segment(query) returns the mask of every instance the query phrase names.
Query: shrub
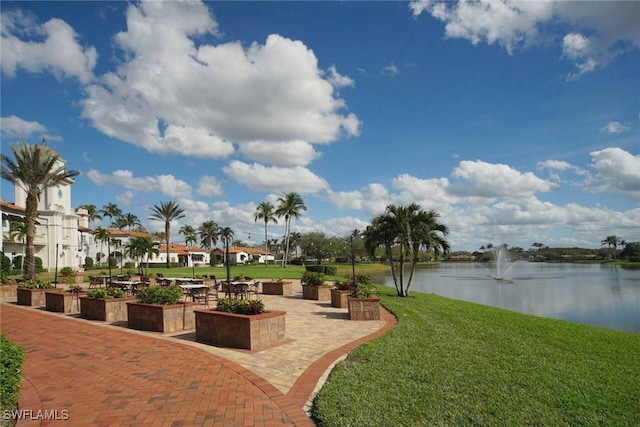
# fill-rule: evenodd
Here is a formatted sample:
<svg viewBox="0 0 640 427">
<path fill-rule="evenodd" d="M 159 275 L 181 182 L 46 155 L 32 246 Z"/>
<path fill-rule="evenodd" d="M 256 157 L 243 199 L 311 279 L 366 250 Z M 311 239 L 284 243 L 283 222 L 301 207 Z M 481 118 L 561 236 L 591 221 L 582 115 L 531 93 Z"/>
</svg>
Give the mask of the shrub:
<svg viewBox="0 0 640 427">
<path fill-rule="evenodd" d="M 11 410 L 17 408 L 22 374 L 22 367 L 24 360 L 24 356 L 22 348 L 8 339 L 4 335 L 0 335 L 0 406 L 2 410 Z"/>
<path fill-rule="evenodd" d="M 123 298 L 126 296 L 125 292 L 118 288 L 99 288 L 95 289 L 92 289 L 87 292 L 87 297 L 92 298 L 100 299 Z"/>
<path fill-rule="evenodd" d="M 320 265 L 307 265 L 306 264 L 305 269 L 307 272 L 320 273 L 324 273 L 324 266 Z"/>
<path fill-rule="evenodd" d="M 2 272 L 9 273 L 11 269 L 11 260 L 8 256 L 4 255 L 4 252 L 2 252 L 1 269 Z"/>
<path fill-rule="evenodd" d="M 53 288 L 53 284 L 52 286 L 49 282 L 43 282 L 39 280 L 37 280 L 32 279 L 20 283 L 18 284 L 18 288 L 25 289 L 48 289 Z"/>
<path fill-rule="evenodd" d="M 335 281 L 334 284 L 335 289 L 342 290 L 351 290 L 352 286 L 351 282 L 343 281 Z"/>
<path fill-rule="evenodd" d="M 374 285 L 373 280 L 370 275 L 364 274 L 357 274 L 355 277 L 355 284 L 353 277 L 350 281 L 351 289 L 352 291 L 351 296 L 357 298 L 368 298 L 372 296 L 376 291 L 376 287 Z"/>
<path fill-rule="evenodd" d="M 183 297 L 183 293 L 179 286 L 175 285 L 169 286 L 154 286 L 141 289 L 137 295 L 138 302 L 148 304 L 152 304 L 171 305 L 176 304 L 181 301 Z"/>
<path fill-rule="evenodd" d="M 334 276 L 337 274 L 337 268 L 332 266 L 325 266 L 324 271 L 324 273 L 325 275 Z"/>
<path fill-rule="evenodd" d="M 35 260 L 34 258 L 36 272 L 43 272 L 44 270 L 43 266 L 43 262 L 41 258 L 39 257 L 35 257 Z"/>
<path fill-rule="evenodd" d="M 93 259 L 90 257 L 86 257 L 85 260 L 84 266 L 86 270 L 90 269 L 93 267 L 94 263 Z"/>
<path fill-rule="evenodd" d="M 322 273 L 318 273 L 307 271 L 305 271 L 301 279 L 301 282 L 307 285 L 312 286 L 320 286 L 324 285 L 324 274 Z"/>
<path fill-rule="evenodd" d="M 239 314 L 252 315 L 264 313 L 266 310 L 263 302 L 259 300 L 248 300 L 226 299 L 227 298 L 218 300 L 216 311 L 218 311 Z"/>
</svg>

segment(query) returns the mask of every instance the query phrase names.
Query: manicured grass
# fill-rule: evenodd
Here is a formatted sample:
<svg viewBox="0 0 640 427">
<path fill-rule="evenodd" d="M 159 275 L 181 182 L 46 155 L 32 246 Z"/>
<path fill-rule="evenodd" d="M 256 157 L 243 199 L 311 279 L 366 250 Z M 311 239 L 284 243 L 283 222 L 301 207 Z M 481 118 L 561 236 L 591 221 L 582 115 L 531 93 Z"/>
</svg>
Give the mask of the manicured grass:
<svg viewBox="0 0 640 427">
<path fill-rule="evenodd" d="M 379 287 L 382 304 L 399 317 L 398 325 L 387 334 L 359 347 L 337 366 L 315 400 L 314 417 L 321 426 L 473 426 L 516 425 L 574 426 L 579 425 L 640 426 L 640 335 L 531 316 L 431 295 L 413 293 L 411 298 L 397 298 L 394 289 Z"/>
</svg>

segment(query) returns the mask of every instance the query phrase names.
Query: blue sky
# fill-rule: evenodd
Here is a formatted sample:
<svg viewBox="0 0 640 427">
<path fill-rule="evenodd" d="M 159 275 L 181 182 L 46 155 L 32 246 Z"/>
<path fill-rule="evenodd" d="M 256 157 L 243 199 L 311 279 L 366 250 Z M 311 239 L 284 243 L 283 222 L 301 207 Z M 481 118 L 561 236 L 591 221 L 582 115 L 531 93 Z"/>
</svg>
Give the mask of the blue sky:
<svg viewBox="0 0 640 427">
<path fill-rule="evenodd" d="M 389 204 L 419 203 L 426 209 L 435 209 L 451 231 L 449 238 L 453 250 L 474 250 L 491 242 L 529 248 L 534 241 L 551 246 L 600 247 L 601 240 L 612 233 L 627 241 L 640 240 L 640 31 L 638 2 L 205 2 L 2 2 L 1 81 L 2 153 L 15 141 L 39 142 L 44 134 L 72 169 L 81 170 L 72 191 L 73 205 L 115 203 L 126 213 L 136 214 L 149 231 L 160 231 L 161 224 L 147 220 L 151 206 L 174 199 L 188 215 L 171 227 L 176 232 L 184 223 L 196 227 L 208 219 L 234 229 L 238 239 L 258 243 L 263 240 L 263 226 L 252 219 L 257 204 L 266 200 L 273 202 L 285 192 L 298 191 L 309 208 L 291 227 L 298 232 L 320 231 L 341 237 L 364 227 Z M 2 199 L 13 202 L 13 186 L 2 181 Z M 272 238 L 284 235 L 283 221 L 268 228 Z"/>
</svg>

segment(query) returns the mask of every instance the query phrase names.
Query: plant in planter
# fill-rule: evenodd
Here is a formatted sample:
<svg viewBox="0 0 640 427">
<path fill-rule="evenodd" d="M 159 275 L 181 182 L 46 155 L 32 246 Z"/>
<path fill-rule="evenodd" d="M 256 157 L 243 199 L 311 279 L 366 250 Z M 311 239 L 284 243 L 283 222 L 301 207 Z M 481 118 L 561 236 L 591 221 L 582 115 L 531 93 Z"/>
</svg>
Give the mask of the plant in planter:
<svg viewBox="0 0 640 427">
<path fill-rule="evenodd" d="M 285 341 L 285 311 L 266 311 L 264 304 L 261 300 L 246 300 L 220 299 L 215 310 L 199 310 L 195 312 L 196 322 L 196 341 L 220 346 L 253 350 L 259 350 L 273 346 Z"/>
<path fill-rule="evenodd" d="M 38 308 L 46 306 L 45 292 L 47 289 L 51 289 L 54 287 L 49 282 L 45 282 L 38 280 L 32 279 L 18 283 L 16 291 L 17 301 L 17 305 L 24 305 Z"/>
<path fill-rule="evenodd" d="M 303 298 L 321 301 L 329 301 L 331 298 L 331 288 L 329 285 L 325 285 L 325 277 L 323 273 L 305 271 L 301 279 L 303 292 Z"/>
<path fill-rule="evenodd" d="M 45 307 L 47 311 L 55 312 L 59 312 L 67 314 L 72 313 L 76 313 L 80 311 L 79 295 L 85 293 L 80 286 L 75 284 L 70 286 L 64 291 L 58 289 L 45 291 Z"/>
<path fill-rule="evenodd" d="M 334 281 L 334 286 L 331 290 L 331 306 L 338 308 L 348 308 L 348 297 L 351 293 L 352 285 L 352 281 Z"/>
<path fill-rule="evenodd" d="M 262 282 L 262 293 L 268 295 L 279 295 L 288 296 L 292 295 L 292 291 L 293 289 L 292 285 L 292 281 L 286 281 L 282 279 L 275 279 L 270 282 L 268 281 Z"/>
<path fill-rule="evenodd" d="M 127 297 L 125 293 L 120 289 L 116 288 L 98 288 L 89 290 L 85 296 L 80 296 L 80 309 L 81 317 L 85 319 L 106 321 L 110 322 L 123 321 L 127 321 L 127 310 L 126 303 L 133 300 L 133 297 Z"/>
<path fill-rule="evenodd" d="M 351 320 L 380 320 L 380 299 L 375 294 L 376 288 L 373 283 L 373 279 L 367 275 L 356 275 L 355 280 L 352 279 L 352 287 L 350 296 L 348 298 L 348 307 L 349 315 Z"/>
<path fill-rule="evenodd" d="M 138 293 L 136 302 L 127 303 L 128 327 L 133 329 L 160 332 L 172 332 L 191 329 L 195 328 L 195 317 L 194 312 L 199 303 L 182 301 L 184 295 L 180 287 L 176 285 L 168 286 L 154 286 L 141 289 Z"/>
</svg>

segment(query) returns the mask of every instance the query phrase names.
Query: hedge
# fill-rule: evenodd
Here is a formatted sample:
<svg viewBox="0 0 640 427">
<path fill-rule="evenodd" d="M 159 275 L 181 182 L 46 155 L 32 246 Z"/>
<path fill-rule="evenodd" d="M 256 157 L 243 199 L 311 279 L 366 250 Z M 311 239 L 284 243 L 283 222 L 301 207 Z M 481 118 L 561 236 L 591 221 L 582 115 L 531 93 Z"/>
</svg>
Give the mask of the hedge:
<svg viewBox="0 0 640 427">
<path fill-rule="evenodd" d="M 22 374 L 22 367 L 24 360 L 23 349 L 19 346 L 11 341 L 3 335 L 0 335 L 0 405 L 3 410 L 16 409 L 19 398 L 19 394 Z"/>
<path fill-rule="evenodd" d="M 306 265 L 305 267 L 306 271 L 317 273 L 321 273 L 326 275 L 329 276 L 334 276 L 338 273 L 336 267 L 331 266 L 319 265 Z"/>
</svg>

